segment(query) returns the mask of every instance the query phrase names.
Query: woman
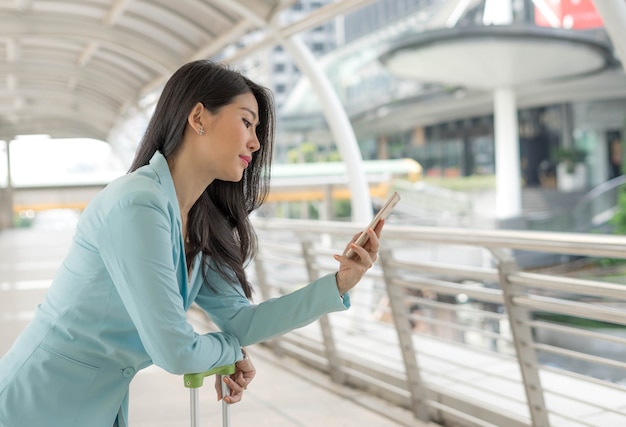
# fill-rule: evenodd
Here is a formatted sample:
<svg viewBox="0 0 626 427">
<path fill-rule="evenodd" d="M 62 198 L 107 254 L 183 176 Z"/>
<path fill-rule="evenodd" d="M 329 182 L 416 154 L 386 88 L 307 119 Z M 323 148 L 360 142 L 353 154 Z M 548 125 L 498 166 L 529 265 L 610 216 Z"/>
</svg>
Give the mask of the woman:
<svg viewBox="0 0 626 427">
<path fill-rule="evenodd" d="M 154 363 L 174 374 L 197 372 L 236 362 L 237 372 L 225 380 L 232 394 L 223 398 L 229 403 L 237 402 L 256 372 L 241 348 L 305 325 L 328 312 L 344 310 L 350 307 L 348 293 L 375 260 L 382 225 L 368 232 L 371 240 L 366 249 L 350 244 L 359 256 L 356 261 L 335 255 L 340 264 L 337 274 L 328 275 L 291 294 L 256 305 L 249 303 L 252 292 L 243 268 L 255 256 L 256 240 L 248 218 L 267 196 L 274 127 L 273 107 L 270 92 L 237 73 L 204 59 L 182 66 L 167 82 L 129 173 L 113 182 L 94 198 L 81 216 L 71 247 L 36 315 L 0 362 L 0 427 L 84 427 L 126 426 L 128 418 L 128 386 L 137 371 Z M 195 301 L 223 331 L 199 336 L 186 320 L 186 311 Z"/>
</svg>

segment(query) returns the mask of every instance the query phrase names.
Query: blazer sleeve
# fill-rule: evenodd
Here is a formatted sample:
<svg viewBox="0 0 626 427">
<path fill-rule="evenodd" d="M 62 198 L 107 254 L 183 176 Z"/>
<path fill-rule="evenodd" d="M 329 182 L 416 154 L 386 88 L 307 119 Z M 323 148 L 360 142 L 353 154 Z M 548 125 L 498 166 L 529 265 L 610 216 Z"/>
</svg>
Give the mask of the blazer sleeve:
<svg viewBox="0 0 626 427">
<path fill-rule="evenodd" d="M 214 367 L 233 363 L 241 358 L 240 344 L 234 336 L 221 333 L 198 335 L 188 322 L 179 288 L 174 261 L 176 253 L 173 242 L 174 212 L 166 199 L 152 192 L 144 191 L 138 194 L 127 194 L 108 211 L 97 234 L 97 240 L 101 256 L 114 284 L 148 354 L 155 364 L 174 374 L 205 371 Z"/>
<path fill-rule="evenodd" d="M 310 323 L 327 313 L 346 310 L 350 307 L 350 297 L 346 293 L 342 299 L 338 291 L 334 274 L 327 275 L 289 294 L 267 300 L 257 304 L 251 304 L 242 293 L 240 286 L 234 286 L 213 270 L 209 269 L 207 273 L 208 282 L 201 286 L 195 301 L 209 316 L 214 323 L 223 331 L 236 337 L 243 346 L 254 344 L 286 333 Z"/>
</svg>

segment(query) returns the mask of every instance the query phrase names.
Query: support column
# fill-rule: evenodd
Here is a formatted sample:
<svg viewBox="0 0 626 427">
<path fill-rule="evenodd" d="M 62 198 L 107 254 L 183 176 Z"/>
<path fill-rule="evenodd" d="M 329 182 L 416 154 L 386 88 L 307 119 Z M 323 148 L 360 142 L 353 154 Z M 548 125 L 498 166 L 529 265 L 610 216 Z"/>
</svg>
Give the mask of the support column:
<svg viewBox="0 0 626 427">
<path fill-rule="evenodd" d="M 369 223 L 373 216 L 369 187 L 364 169 L 362 157 L 355 135 L 347 115 L 335 91 L 317 63 L 315 58 L 297 34 L 288 38 L 284 38 L 277 35 L 277 39 L 292 57 L 302 73 L 308 77 L 320 101 L 321 107 L 332 133 L 342 158 L 346 164 L 351 198 L 352 220 L 363 223 Z"/>
<path fill-rule="evenodd" d="M 348 185 L 351 195 L 351 201 L 352 221 L 368 224 L 373 217 L 371 200 L 361 153 L 352 127 L 347 114 L 332 86 L 311 52 L 297 34 L 287 38 L 276 35 L 277 40 L 292 57 L 302 73 L 308 77 L 314 90 L 319 98 L 322 111 L 330 128 L 342 158 L 346 165 L 348 180 Z M 359 320 L 370 315 L 371 304 L 356 304 L 351 311 L 353 330 L 363 330 L 363 323 Z M 365 279 L 360 285 L 351 291 L 353 301 L 357 301 L 362 295 L 364 299 L 372 293 L 373 284 Z"/>
<path fill-rule="evenodd" d="M 512 0 L 485 0 L 485 3 L 483 15 L 483 25 L 511 25 L 513 21 L 513 7 Z"/>
<path fill-rule="evenodd" d="M 521 199 L 521 182 L 520 157 L 516 96 L 512 88 L 499 88 L 494 91 L 494 126 L 495 148 L 496 182 L 496 218 L 500 220 L 518 217 L 522 214 Z"/>
<path fill-rule="evenodd" d="M 13 198 L 13 187 L 11 175 L 10 145 L 10 140 L 13 138 L 6 138 L 6 152 L 7 160 L 6 158 L 7 176 L 7 185 L 5 189 L 0 190 L 0 199 L 2 203 L 0 203 L 0 230 L 13 227 L 13 207 L 14 203 Z"/>
</svg>

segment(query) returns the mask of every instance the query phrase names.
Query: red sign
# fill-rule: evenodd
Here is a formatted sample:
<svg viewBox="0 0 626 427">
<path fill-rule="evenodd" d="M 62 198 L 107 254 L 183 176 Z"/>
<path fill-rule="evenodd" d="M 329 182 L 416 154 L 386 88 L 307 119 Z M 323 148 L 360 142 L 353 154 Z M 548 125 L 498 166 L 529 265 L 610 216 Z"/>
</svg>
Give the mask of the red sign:
<svg viewBox="0 0 626 427">
<path fill-rule="evenodd" d="M 599 14 L 596 10 L 592 0 L 542 0 L 540 1 L 535 1 L 535 21 L 536 25 L 550 27 L 582 30 L 583 29 L 599 28 L 603 27 L 603 22 Z"/>
</svg>

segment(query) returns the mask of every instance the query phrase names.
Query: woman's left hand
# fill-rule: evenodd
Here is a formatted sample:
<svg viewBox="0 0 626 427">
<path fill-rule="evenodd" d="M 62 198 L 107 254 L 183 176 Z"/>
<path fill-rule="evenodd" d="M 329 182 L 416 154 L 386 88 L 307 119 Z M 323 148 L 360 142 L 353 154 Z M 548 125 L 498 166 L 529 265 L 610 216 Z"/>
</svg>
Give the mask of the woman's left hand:
<svg viewBox="0 0 626 427">
<path fill-rule="evenodd" d="M 346 248 L 341 256 L 335 254 L 334 258 L 340 262 L 339 270 L 336 275 L 337 286 L 340 294 L 342 296 L 356 285 L 362 278 L 368 269 L 372 267 L 377 258 L 377 253 L 379 249 L 379 239 L 385 221 L 381 220 L 374 229 L 366 229 L 369 239 L 362 248 L 354 243 L 360 234 L 356 234 Z M 356 254 L 351 259 L 345 255 L 350 248 Z"/>
<path fill-rule="evenodd" d="M 240 402 L 247 387 L 253 379 L 256 373 L 256 371 L 251 361 L 246 355 L 244 359 L 236 362 L 236 368 L 235 373 L 229 376 L 216 376 L 215 386 L 219 401 L 223 398 L 226 403 L 231 404 Z M 222 394 L 220 379 L 226 383 L 230 389 L 230 394 L 224 397 Z"/>
</svg>

